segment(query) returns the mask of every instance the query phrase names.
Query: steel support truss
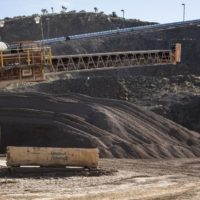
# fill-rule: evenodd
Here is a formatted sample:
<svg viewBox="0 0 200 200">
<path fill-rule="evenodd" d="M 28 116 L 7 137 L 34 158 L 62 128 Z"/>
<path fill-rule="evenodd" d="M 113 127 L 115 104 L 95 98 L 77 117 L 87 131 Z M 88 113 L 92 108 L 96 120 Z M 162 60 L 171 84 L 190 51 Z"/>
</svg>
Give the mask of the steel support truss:
<svg viewBox="0 0 200 200">
<path fill-rule="evenodd" d="M 52 63 L 54 68 L 56 72 L 61 71 L 81 70 L 86 69 L 95 69 L 99 68 L 116 67 L 124 67 L 137 66 L 153 64 L 169 64 L 174 62 L 174 54 L 172 54 L 171 50 L 150 50 L 148 51 L 134 51 L 120 52 L 102 53 L 90 54 L 70 55 L 56 56 L 52 56 Z"/>
</svg>

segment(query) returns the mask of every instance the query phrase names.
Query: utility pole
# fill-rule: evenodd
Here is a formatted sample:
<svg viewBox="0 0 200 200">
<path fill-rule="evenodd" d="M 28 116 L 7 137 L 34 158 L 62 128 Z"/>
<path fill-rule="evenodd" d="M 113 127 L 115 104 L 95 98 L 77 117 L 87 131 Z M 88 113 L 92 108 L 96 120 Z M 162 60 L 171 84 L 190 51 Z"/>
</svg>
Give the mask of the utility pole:
<svg viewBox="0 0 200 200">
<path fill-rule="evenodd" d="M 98 8 L 96 7 L 94 7 L 95 13 L 97 17 L 97 14 Z"/>
<path fill-rule="evenodd" d="M 185 20 L 185 4 L 183 2 L 182 6 L 183 4 L 183 23 Z"/>
<path fill-rule="evenodd" d="M 40 43 L 41 47 L 42 50 L 43 48 L 43 54 L 44 58 L 43 61 L 45 65 L 45 56 L 44 41 L 43 27 L 42 22 L 42 16 L 36 16 L 34 19 L 37 25 L 39 22 L 41 26 L 41 28 L 42 42 Z"/>
<path fill-rule="evenodd" d="M 49 28 L 50 18 L 46 18 L 46 19 L 48 22 L 48 26 L 47 39 L 49 39 Z"/>
<path fill-rule="evenodd" d="M 123 13 L 123 29 L 124 27 L 124 22 L 125 18 L 124 17 L 124 12 L 126 11 L 122 10 L 121 10 Z"/>
<path fill-rule="evenodd" d="M 2 20 L 0 20 L 0 27 L 4 27 L 4 23 L 6 23 Z"/>
</svg>

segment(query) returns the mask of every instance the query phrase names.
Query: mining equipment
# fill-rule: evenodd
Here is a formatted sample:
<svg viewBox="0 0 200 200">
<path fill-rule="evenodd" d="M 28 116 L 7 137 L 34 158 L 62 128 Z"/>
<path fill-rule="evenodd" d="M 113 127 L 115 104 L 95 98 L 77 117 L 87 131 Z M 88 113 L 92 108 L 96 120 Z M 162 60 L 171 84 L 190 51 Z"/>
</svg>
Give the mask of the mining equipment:
<svg viewBox="0 0 200 200">
<path fill-rule="evenodd" d="M 20 44 L 16 49 L 10 48 L 10 46 L 3 42 L 0 43 L 0 80 L 11 80 L 36 81 L 45 80 L 44 69 L 47 67 L 51 68 L 52 64 L 51 53 L 51 48 L 42 46 L 38 43 L 36 42 L 24 41 L 20 41 Z"/>
<path fill-rule="evenodd" d="M 0 51 L 0 81 L 9 81 L 13 80 L 24 81 L 45 81 L 45 71 L 48 72 L 69 71 L 76 70 L 93 69 L 113 67 L 113 68 L 122 67 L 139 66 L 143 65 L 164 64 L 176 64 L 176 62 L 180 62 L 181 48 L 181 44 L 175 44 L 175 50 L 158 50 L 137 51 L 115 52 L 87 54 L 68 55 L 52 56 L 51 47 L 42 46 L 36 43 L 31 43 L 27 46 L 21 42 L 21 46 L 16 49 L 5 49 L 4 51 Z"/>
<path fill-rule="evenodd" d="M 106 37 L 116 35 L 141 33 L 151 31 L 165 30 L 180 27 L 200 24 L 200 19 L 188 21 L 163 24 L 158 24 L 147 26 L 137 27 L 107 31 L 85 34 L 37 41 L 19 41 L 9 45 L 3 42 L 0 42 L 0 86 L 2 82 L 14 80 L 15 81 L 45 81 L 45 72 L 50 72 L 67 71 L 76 70 L 93 69 L 113 67 L 112 68 L 160 64 L 174 64 L 181 61 L 181 44 L 172 44 L 171 49 L 165 50 L 157 50 L 135 51 L 115 52 L 69 55 L 63 55 L 53 56 L 52 53 L 51 48 L 47 46 L 48 44 L 71 40 L 85 39 L 99 37 Z"/>
<path fill-rule="evenodd" d="M 15 42 L 9 45 L 4 42 L 0 42 L 0 83 L 13 80 L 18 81 L 45 81 L 45 72 L 52 72 L 76 70 L 93 69 L 113 67 L 113 68 L 120 67 L 142 66 L 146 65 L 165 64 L 174 64 L 181 61 L 181 44 L 172 44 L 170 50 L 158 50 L 136 51 L 113 52 L 101 53 L 86 54 L 66 55 L 52 56 L 51 48 L 46 46 L 53 43 L 61 42 L 71 40 L 88 39 L 90 38 L 105 37 L 124 34 L 133 34 L 171 29 L 173 28 L 197 25 L 200 23 L 200 19 L 193 20 L 181 22 L 176 22 L 164 24 L 158 24 L 136 27 L 99 32 L 56 38 L 46 40 L 30 41 L 21 41 Z"/>
</svg>

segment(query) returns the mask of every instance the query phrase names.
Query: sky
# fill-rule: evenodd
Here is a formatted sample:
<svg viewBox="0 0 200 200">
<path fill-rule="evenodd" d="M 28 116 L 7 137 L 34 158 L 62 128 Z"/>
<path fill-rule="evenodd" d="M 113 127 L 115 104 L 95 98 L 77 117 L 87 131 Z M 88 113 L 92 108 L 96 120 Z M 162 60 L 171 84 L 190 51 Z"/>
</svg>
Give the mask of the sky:
<svg viewBox="0 0 200 200">
<path fill-rule="evenodd" d="M 0 0 L 0 9 L 1 7 L 0 16 L 0 20 L 1 20 L 7 17 L 11 18 L 17 16 L 30 16 L 33 14 L 41 14 L 41 9 L 47 9 L 50 14 L 52 12 L 51 8 L 53 6 L 54 12 L 58 13 L 62 10 L 62 6 L 68 7 L 66 11 L 76 10 L 77 11 L 84 10 L 88 12 L 94 12 L 94 7 L 97 7 L 99 12 L 103 12 L 106 14 L 110 14 L 115 11 L 118 16 L 123 17 L 122 9 L 124 10 L 125 18 L 128 19 L 138 19 L 144 21 L 163 23 L 178 22 L 183 20 L 183 12 L 184 8 L 183 3 L 185 4 L 185 20 L 189 20 L 200 19 L 200 0 L 137 0 Z"/>
</svg>

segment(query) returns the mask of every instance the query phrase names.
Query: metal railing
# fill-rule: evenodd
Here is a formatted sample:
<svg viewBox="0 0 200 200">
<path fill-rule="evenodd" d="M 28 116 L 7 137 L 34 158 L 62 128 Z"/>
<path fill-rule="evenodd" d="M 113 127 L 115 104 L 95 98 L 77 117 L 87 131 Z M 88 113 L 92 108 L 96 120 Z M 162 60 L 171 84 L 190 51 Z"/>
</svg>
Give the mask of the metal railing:
<svg viewBox="0 0 200 200">
<path fill-rule="evenodd" d="M 7 52 L 1 51 L 0 52 L 0 68 L 10 68 L 29 67 L 39 65 L 52 65 L 52 55 L 51 48 L 47 47 L 43 47 L 45 48 L 28 48 L 16 49 L 12 49 L 12 53 L 10 50 L 10 52 L 6 51 Z"/>
</svg>

